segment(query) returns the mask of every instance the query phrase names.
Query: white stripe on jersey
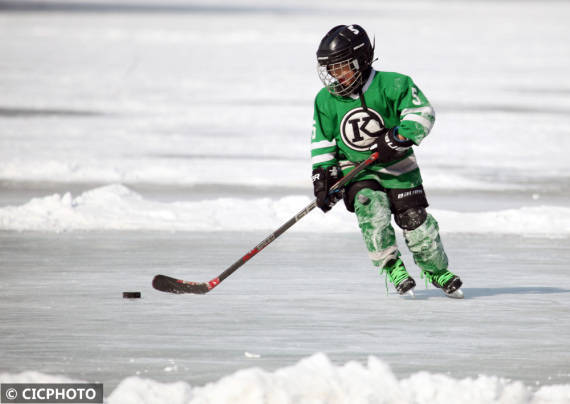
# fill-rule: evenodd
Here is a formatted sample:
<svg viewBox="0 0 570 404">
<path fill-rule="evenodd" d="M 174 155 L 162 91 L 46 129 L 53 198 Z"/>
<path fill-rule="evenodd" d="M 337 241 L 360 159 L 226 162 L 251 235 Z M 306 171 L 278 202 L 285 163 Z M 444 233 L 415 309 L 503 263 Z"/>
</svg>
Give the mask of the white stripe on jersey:
<svg viewBox="0 0 570 404">
<path fill-rule="evenodd" d="M 347 160 L 341 160 L 340 162 L 339 160 L 339 165 L 343 171 L 344 170 L 350 168 L 352 168 L 356 166 L 356 163 L 351 162 Z"/>
<path fill-rule="evenodd" d="M 333 141 L 324 140 L 316 142 L 311 143 L 311 150 L 323 148 L 336 146 L 336 140 L 333 139 Z"/>
<path fill-rule="evenodd" d="M 330 153 L 326 153 L 324 154 L 318 155 L 311 158 L 311 161 L 313 165 L 322 163 L 333 160 L 335 159 L 335 155 Z"/>
<path fill-rule="evenodd" d="M 376 171 L 381 173 L 390 175 L 397 176 L 407 173 L 414 170 L 418 168 L 417 162 L 415 156 L 413 155 L 405 159 L 387 167 L 382 168 Z"/>
<path fill-rule="evenodd" d="M 427 131 L 427 132 L 431 131 L 431 130 L 433 126 L 433 122 L 426 118 L 425 117 L 413 114 L 407 114 L 409 115 L 405 115 L 402 119 L 402 121 L 408 120 L 416 122 L 423 126 Z"/>
<path fill-rule="evenodd" d="M 424 107 L 412 108 L 408 108 L 404 109 L 401 113 L 402 116 L 413 113 L 419 113 L 425 116 L 426 115 L 431 116 L 435 118 L 435 112 L 432 106 L 425 106 Z"/>
</svg>

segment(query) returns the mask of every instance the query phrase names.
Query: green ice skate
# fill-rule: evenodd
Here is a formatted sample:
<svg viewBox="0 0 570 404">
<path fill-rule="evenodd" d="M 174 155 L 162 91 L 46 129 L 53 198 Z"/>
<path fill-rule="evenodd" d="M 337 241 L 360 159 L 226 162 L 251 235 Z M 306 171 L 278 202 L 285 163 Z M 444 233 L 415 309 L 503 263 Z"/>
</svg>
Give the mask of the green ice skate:
<svg viewBox="0 0 570 404">
<path fill-rule="evenodd" d="M 462 282 L 460 278 L 448 270 L 444 270 L 437 273 L 431 273 L 426 271 L 422 271 L 422 278 L 425 277 L 426 279 L 426 286 L 429 280 L 435 287 L 439 288 L 449 297 L 462 299 L 464 297 L 463 293 L 460 288 L 462 286 Z"/>
<path fill-rule="evenodd" d="M 383 268 L 380 273 L 385 272 L 399 294 L 403 295 L 407 293 L 414 296 L 413 288 L 416 286 L 414 279 L 410 276 L 406 270 L 404 265 L 400 258 L 399 258 L 390 262 Z"/>
</svg>

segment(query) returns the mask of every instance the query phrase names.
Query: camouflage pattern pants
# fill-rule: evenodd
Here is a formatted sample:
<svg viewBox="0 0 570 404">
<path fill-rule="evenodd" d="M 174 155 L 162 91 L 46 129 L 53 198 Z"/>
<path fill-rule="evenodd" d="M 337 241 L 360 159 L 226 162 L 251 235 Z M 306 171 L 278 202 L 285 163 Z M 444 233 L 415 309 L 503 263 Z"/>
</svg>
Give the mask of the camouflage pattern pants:
<svg viewBox="0 0 570 404">
<path fill-rule="evenodd" d="M 391 222 L 390 202 L 385 192 L 364 188 L 355 195 L 355 212 L 370 258 L 374 265 L 382 269 L 389 262 L 399 257 L 400 253 L 396 244 L 395 232 Z M 439 235 L 439 228 L 436 220 L 429 213 L 426 220 L 416 229 L 403 231 L 405 241 L 417 265 L 424 271 L 435 273 L 448 269 L 448 260 Z"/>
</svg>

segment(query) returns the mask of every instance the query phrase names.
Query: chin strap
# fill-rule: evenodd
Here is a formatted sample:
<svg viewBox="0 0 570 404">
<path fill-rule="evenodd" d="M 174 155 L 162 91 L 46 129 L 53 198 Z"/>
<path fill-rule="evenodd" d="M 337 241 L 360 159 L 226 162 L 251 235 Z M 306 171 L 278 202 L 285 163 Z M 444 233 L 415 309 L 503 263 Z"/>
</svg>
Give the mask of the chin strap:
<svg viewBox="0 0 570 404">
<path fill-rule="evenodd" d="M 362 83 L 359 88 L 358 90 L 358 94 L 363 110 L 368 113 L 368 109 L 363 93 L 363 88 L 365 84 L 368 80 L 372 71 L 372 69 L 370 68 L 366 71 L 365 78 L 363 73 L 362 79 Z"/>
<path fill-rule="evenodd" d="M 364 96 L 362 90 L 362 86 L 358 91 L 359 98 L 362 106 L 363 110 L 368 113 L 368 108 L 366 104 Z"/>
</svg>

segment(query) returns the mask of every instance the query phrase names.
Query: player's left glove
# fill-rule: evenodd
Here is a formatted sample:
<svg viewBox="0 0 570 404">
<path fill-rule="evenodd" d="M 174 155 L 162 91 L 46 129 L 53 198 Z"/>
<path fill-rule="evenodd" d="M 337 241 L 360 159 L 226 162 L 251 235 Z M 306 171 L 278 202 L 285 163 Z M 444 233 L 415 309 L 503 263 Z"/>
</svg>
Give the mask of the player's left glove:
<svg viewBox="0 0 570 404">
<path fill-rule="evenodd" d="M 370 149 L 373 152 L 378 152 L 379 154 L 378 162 L 385 163 L 392 161 L 402 154 L 414 144 L 411 140 L 407 139 L 402 140 L 398 133 L 398 126 L 385 131 L 382 135 L 380 135 Z"/>
<path fill-rule="evenodd" d="M 313 170 L 312 175 L 312 180 L 314 188 L 314 194 L 317 198 L 317 206 L 325 213 L 331 209 L 343 196 L 342 190 L 338 190 L 329 195 L 330 188 L 342 177 L 342 172 L 338 166 L 325 167 L 327 168 L 319 167 Z"/>
</svg>

